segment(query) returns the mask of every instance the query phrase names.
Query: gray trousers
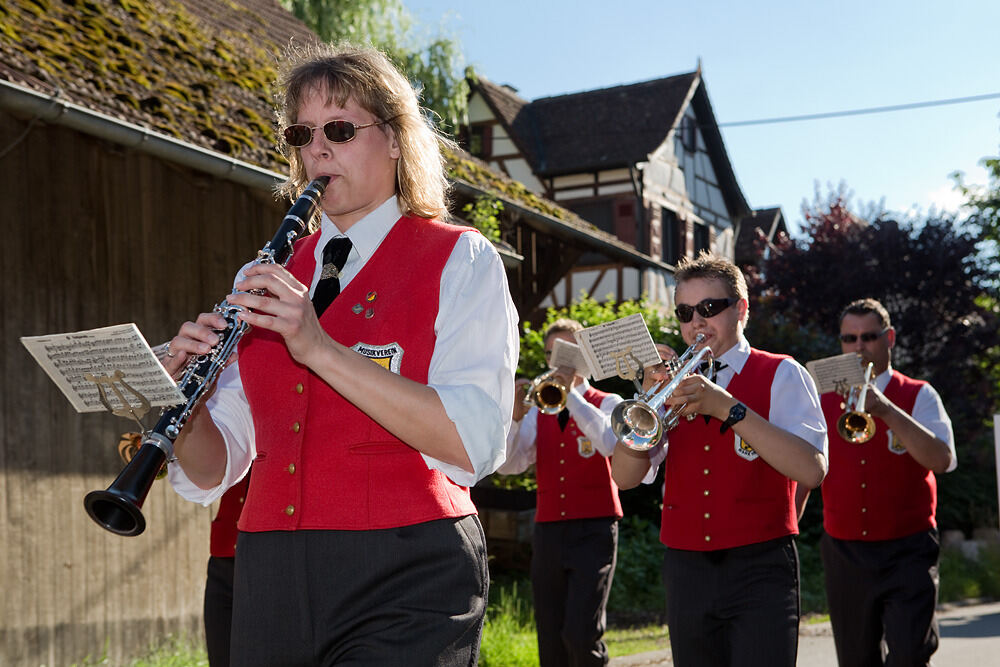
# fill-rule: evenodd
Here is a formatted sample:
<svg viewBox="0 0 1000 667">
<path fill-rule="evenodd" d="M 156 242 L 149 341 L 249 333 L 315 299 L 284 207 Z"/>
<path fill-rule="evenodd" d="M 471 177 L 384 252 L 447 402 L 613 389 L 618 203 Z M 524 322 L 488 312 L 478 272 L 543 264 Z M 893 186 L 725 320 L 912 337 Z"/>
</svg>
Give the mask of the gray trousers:
<svg viewBox="0 0 1000 667">
<path fill-rule="evenodd" d="M 476 515 L 455 519 L 445 519 L 393 529 L 362 531 L 307 531 L 240 533 L 235 570 L 231 656 L 234 667 L 284 666 L 327 667 L 332 665 L 381 666 L 412 665 L 471 666 L 477 663 L 488 588 L 488 575 L 484 533 Z"/>
</svg>

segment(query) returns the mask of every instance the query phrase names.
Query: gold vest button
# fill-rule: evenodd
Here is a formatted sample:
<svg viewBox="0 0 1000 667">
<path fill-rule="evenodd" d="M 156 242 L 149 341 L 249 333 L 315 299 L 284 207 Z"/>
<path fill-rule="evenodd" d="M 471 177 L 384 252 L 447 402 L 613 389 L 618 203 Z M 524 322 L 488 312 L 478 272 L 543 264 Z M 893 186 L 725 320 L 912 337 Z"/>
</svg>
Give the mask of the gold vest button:
<svg viewBox="0 0 1000 667">
<path fill-rule="evenodd" d="M 710 542 L 711 538 L 709 535 L 706 535 L 704 539 L 705 539 L 706 542 Z"/>
<path fill-rule="evenodd" d="M 709 496 L 710 495 L 710 491 L 706 489 L 705 491 L 704 489 L 704 494 L 705 496 Z"/>
<path fill-rule="evenodd" d="M 288 505 L 285 509 L 285 513 L 290 516 L 294 514 L 295 510 L 294 506 L 292 505 Z"/>
<path fill-rule="evenodd" d="M 304 389 L 303 385 L 302 383 L 298 383 L 295 388 L 296 393 L 301 394 L 303 393 Z"/>
<path fill-rule="evenodd" d="M 241 504 L 244 503 L 245 499 L 244 497 L 240 497 L 239 500 L 239 501 Z"/>
<path fill-rule="evenodd" d="M 563 511 L 561 512 L 560 513 L 561 516 L 565 516 L 567 512 Z"/>
<path fill-rule="evenodd" d="M 710 451 L 710 445 L 705 444 L 704 449 L 706 452 L 709 451 Z"/>
<path fill-rule="evenodd" d="M 561 499 L 565 499 L 565 497 L 566 497 L 564 493 L 561 493 L 560 496 Z"/>
<path fill-rule="evenodd" d="M 290 474 L 294 474 L 296 469 L 295 464 L 291 463 L 287 468 L 288 473 Z"/>
<path fill-rule="evenodd" d="M 866 488 L 866 483 L 861 483 L 861 487 L 862 489 Z"/>
<path fill-rule="evenodd" d="M 301 427 L 299 422 L 295 422 L 292 426 L 292 431 L 296 433 L 298 433 L 299 432 Z"/>
<path fill-rule="evenodd" d="M 703 474 L 706 475 L 708 475 L 710 471 L 707 468 L 703 470 Z"/>
<path fill-rule="evenodd" d="M 708 512 L 704 513 L 704 517 L 705 519 L 709 519 L 710 517 L 710 513 L 706 513 Z"/>
</svg>

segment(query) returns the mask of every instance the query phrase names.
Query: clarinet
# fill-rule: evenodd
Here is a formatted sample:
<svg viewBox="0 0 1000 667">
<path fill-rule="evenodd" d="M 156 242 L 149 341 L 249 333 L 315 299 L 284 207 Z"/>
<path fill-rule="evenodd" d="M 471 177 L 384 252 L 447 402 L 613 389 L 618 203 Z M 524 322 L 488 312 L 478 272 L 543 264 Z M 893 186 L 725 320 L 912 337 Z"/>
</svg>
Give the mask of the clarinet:
<svg viewBox="0 0 1000 667">
<path fill-rule="evenodd" d="M 142 445 L 108 489 L 92 491 L 85 496 L 84 503 L 88 515 L 106 530 L 124 536 L 134 536 L 143 533 L 146 524 L 141 507 L 157 475 L 165 462 L 174 460 L 174 443 L 196 408 L 209 392 L 237 348 L 239 342 L 251 326 L 237 317 L 245 308 L 230 303 L 225 299 L 212 310 L 225 318 L 226 326 L 218 332 L 219 340 L 209 353 L 191 357 L 177 386 L 186 402 L 162 410 L 157 424 L 142 436 Z M 274 237 L 258 252 L 253 264 L 277 264 L 284 266 L 293 254 L 293 244 L 307 229 L 308 223 L 317 212 L 322 195 L 330 179 L 323 176 L 311 181 L 286 214 Z"/>
</svg>

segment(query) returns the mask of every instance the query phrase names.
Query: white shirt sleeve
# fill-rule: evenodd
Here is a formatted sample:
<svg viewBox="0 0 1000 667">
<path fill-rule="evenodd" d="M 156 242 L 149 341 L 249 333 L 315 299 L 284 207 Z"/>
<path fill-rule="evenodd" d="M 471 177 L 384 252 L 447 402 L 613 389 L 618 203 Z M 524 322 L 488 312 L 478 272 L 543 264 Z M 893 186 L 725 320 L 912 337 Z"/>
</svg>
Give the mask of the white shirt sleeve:
<svg viewBox="0 0 1000 667">
<path fill-rule="evenodd" d="M 812 377 L 802 365 L 791 359 L 784 359 L 779 363 L 771 388 L 770 413 L 767 418 L 772 424 L 801 438 L 828 457 L 828 443 L 825 420 L 819 396 Z"/>
<path fill-rule="evenodd" d="M 175 464 L 168 466 L 168 479 L 175 491 L 185 499 L 207 506 L 222 496 L 226 490 L 243 478 L 256 454 L 253 422 L 248 402 L 242 386 L 237 360 L 225 368 L 219 375 L 214 393 L 206 400 L 205 406 L 224 439 L 228 450 L 227 467 L 222 481 L 218 487 L 206 490 L 198 487 L 190 481 L 180 466 Z"/>
<path fill-rule="evenodd" d="M 504 475 L 518 474 L 523 472 L 536 462 L 537 456 L 536 438 L 537 434 L 537 419 L 540 414 L 538 408 L 533 406 L 528 411 L 520 422 L 512 422 L 507 438 L 506 447 L 506 459 L 502 465 L 498 467 L 497 472 Z"/>
<path fill-rule="evenodd" d="M 518 316 L 509 294 L 505 270 L 499 255 L 491 243 L 478 232 L 470 231 L 461 235 L 442 273 L 439 309 L 435 324 L 437 338 L 428 373 L 428 383 L 438 394 L 449 417 L 456 427 L 475 471 L 471 473 L 428 456 L 423 457 L 429 468 L 439 470 L 457 484 L 471 486 L 497 469 L 504 461 L 506 436 L 510 426 L 514 397 L 514 376 L 519 353 Z"/>
<path fill-rule="evenodd" d="M 610 394 L 603 399 L 600 406 L 593 405 L 584 398 L 578 387 L 573 387 L 567 398 L 567 409 L 581 431 L 604 457 L 608 457 L 613 454 L 617 439 L 611 429 L 611 413 L 618 404 L 622 402 L 622 397 L 616 394 Z"/>
<path fill-rule="evenodd" d="M 912 414 L 913 419 L 927 428 L 938 438 L 947 444 L 951 454 L 951 462 L 945 472 L 950 472 L 957 468 L 957 456 L 952 426 L 950 418 L 946 412 L 940 397 L 934 388 L 929 384 L 924 384 L 917 395 Z"/>
</svg>

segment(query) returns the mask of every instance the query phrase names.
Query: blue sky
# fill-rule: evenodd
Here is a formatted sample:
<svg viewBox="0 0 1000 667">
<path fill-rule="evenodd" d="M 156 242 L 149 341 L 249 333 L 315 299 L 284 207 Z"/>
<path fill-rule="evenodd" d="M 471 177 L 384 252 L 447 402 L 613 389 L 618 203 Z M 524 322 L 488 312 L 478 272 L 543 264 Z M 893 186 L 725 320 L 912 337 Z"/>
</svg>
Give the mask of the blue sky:
<svg viewBox="0 0 1000 667">
<path fill-rule="evenodd" d="M 1000 0 L 839 0 L 756 0 L 606 0 L 402 0 L 426 31 L 441 31 L 461 43 L 467 63 L 494 82 L 512 84 L 526 100 L 629 83 L 695 70 L 700 57 L 704 79 L 719 123 L 846 110 L 1000 93 L 1000 51 L 996 38 L 1000 24 Z M 743 193 L 753 208 L 780 206 L 796 230 L 803 201 L 812 201 L 817 185 L 823 195 L 845 183 L 856 209 L 881 201 L 889 212 L 927 212 L 932 206 L 953 211 L 959 203 L 948 174 L 960 169 L 973 184 L 987 182 L 979 159 L 1000 154 L 1000 99 L 853 117 L 721 129 Z"/>
</svg>

